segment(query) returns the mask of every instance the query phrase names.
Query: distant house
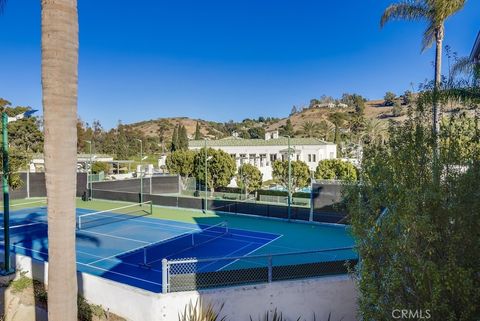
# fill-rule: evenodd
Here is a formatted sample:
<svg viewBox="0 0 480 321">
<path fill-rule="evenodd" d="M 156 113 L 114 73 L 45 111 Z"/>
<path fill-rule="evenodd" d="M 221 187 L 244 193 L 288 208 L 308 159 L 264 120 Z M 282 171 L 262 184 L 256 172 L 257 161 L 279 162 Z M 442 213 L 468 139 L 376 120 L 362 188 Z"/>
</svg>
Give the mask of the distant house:
<svg viewBox="0 0 480 321">
<path fill-rule="evenodd" d="M 229 154 L 235 159 L 237 167 L 245 163 L 253 164 L 262 172 L 264 181 L 272 178 L 272 163 L 277 160 L 288 160 L 288 139 L 285 137 L 280 137 L 277 131 L 266 132 L 264 139 L 243 139 L 236 137 L 230 137 L 218 140 L 213 140 L 207 141 L 208 147 L 224 151 Z M 325 159 L 333 159 L 337 157 L 336 152 L 336 144 L 325 142 L 321 140 L 313 138 L 290 138 L 290 152 L 292 156 L 292 160 L 299 160 L 304 162 L 309 166 L 310 170 L 315 170 L 319 161 Z M 193 140 L 189 142 L 189 149 L 196 150 L 203 148 L 205 144 L 205 140 Z"/>
<path fill-rule="evenodd" d="M 477 35 L 472 51 L 470 57 L 471 61 L 472 61 L 475 63 L 480 63 L 480 31 Z"/>
</svg>

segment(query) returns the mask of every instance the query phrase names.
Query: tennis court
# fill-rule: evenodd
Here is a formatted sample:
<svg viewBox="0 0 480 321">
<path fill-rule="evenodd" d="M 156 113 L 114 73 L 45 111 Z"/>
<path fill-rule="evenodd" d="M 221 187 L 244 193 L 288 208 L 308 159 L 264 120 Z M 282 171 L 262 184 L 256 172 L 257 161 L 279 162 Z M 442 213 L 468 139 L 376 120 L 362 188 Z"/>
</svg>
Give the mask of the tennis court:
<svg viewBox="0 0 480 321">
<path fill-rule="evenodd" d="M 219 215 L 210 215 L 197 212 L 186 216 L 179 213 L 172 213 L 170 209 L 154 207 L 148 202 L 141 204 L 130 204 L 100 201 L 88 202 L 79 201 L 77 205 L 92 208 L 77 208 L 76 255 L 77 253 L 77 270 L 154 292 L 162 292 L 162 260 L 174 261 L 178 259 L 193 258 L 201 260 L 195 265 L 195 273 L 205 273 L 229 270 L 236 267 L 255 266 L 254 260 L 242 260 L 252 255 L 267 253 L 280 253 L 319 247 L 318 243 L 302 245 L 300 239 L 293 239 L 301 233 L 308 242 L 312 227 L 305 224 L 280 223 L 248 218 L 223 217 Z M 48 261 L 47 210 L 45 204 L 38 200 L 11 205 L 11 246 L 12 252 L 29 256 L 37 260 Z M 352 245 L 352 240 L 346 234 L 344 229 L 325 227 L 323 235 L 325 241 L 334 235 L 336 246 Z M 283 234 L 291 229 L 298 229 L 301 224 L 299 232 Z M 350 250 L 342 254 L 346 258 L 353 256 Z M 304 257 L 307 261 L 313 259 L 311 255 Z M 322 244 L 325 249 L 334 244 Z M 328 253 L 322 260 L 328 260 Z M 175 220 L 170 216 L 175 214 Z"/>
</svg>

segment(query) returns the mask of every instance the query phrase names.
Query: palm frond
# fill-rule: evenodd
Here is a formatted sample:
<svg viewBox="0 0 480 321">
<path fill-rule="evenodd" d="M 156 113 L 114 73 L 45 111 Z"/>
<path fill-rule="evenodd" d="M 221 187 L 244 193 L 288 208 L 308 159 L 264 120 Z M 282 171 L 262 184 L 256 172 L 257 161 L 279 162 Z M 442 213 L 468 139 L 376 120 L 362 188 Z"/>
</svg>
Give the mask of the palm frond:
<svg viewBox="0 0 480 321">
<path fill-rule="evenodd" d="M 434 42 L 435 42 L 436 38 L 436 34 L 437 26 L 432 23 L 434 22 L 431 22 L 428 26 L 423 35 L 422 42 L 422 52 L 431 47 Z"/>
<path fill-rule="evenodd" d="M 446 20 L 449 17 L 463 8 L 467 0 L 424 0 L 426 4 L 432 11 L 434 13 L 433 18 L 439 23 Z"/>
<path fill-rule="evenodd" d="M 388 21 L 393 20 L 419 20 L 423 19 L 428 18 L 429 12 L 428 8 L 424 5 L 422 1 L 415 0 L 404 0 L 404 1 L 397 3 L 391 5 L 386 8 L 381 18 L 380 24 L 382 28 Z"/>
<path fill-rule="evenodd" d="M 474 64 L 473 63 L 470 59 L 469 57 L 460 57 L 455 63 L 452 67 L 451 70 L 451 74 L 452 76 L 456 76 L 460 74 L 472 74 L 474 68 Z"/>
</svg>

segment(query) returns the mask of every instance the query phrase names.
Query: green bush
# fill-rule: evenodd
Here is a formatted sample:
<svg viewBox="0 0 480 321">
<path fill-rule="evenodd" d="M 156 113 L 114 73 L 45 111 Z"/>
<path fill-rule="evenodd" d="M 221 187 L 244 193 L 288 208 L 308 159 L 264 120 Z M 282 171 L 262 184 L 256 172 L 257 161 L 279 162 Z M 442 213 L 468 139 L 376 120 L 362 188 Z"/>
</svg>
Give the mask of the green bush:
<svg viewBox="0 0 480 321">
<path fill-rule="evenodd" d="M 431 101 L 420 97 L 420 107 L 401 125 L 390 127 L 390 140 L 385 145 L 373 144 L 365 148 L 359 182 L 344 189 L 354 237 L 359 255 L 362 259 L 355 272 L 358 281 L 360 314 L 363 320 L 391 320 L 393 308 L 429 311 L 432 320 L 458 321 L 463 320 L 477 320 L 480 313 L 480 280 L 479 276 L 480 220 L 480 143 L 479 120 L 465 117 L 456 117 L 442 123 L 438 145 L 431 127 Z"/>
<path fill-rule="evenodd" d="M 104 162 L 94 162 L 92 165 L 92 169 L 91 169 L 93 174 L 97 174 L 101 172 L 108 174 L 110 169 L 110 165 L 108 163 Z"/>
<path fill-rule="evenodd" d="M 325 180 L 333 179 L 338 180 L 355 181 L 357 178 L 357 168 L 351 163 L 347 162 L 337 159 L 330 159 L 326 160 L 323 160 L 318 163 L 315 173 L 315 178 L 320 180 L 324 179 Z"/>
</svg>

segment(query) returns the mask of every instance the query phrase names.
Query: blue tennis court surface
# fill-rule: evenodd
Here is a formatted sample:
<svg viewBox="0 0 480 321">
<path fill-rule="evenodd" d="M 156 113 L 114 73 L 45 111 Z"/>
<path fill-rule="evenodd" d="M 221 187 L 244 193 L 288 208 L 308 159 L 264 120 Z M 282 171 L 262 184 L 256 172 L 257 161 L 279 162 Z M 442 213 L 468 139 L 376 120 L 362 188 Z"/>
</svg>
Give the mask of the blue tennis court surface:
<svg viewBox="0 0 480 321">
<path fill-rule="evenodd" d="M 76 238 L 77 270 L 155 292 L 161 292 L 162 276 L 162 259 L 189 258 L 236 257 L 250 254 L 281 237 L 281 235 L 240 229 L 233 229 L 221 223 L 213 226 L 194 224 L 154 218 L 146 216 L 134 216 L 105 211 L 98 215 L 92 215 L 92 220 L 84 219 L 81 229 L 77 229 Z M 13 252 L 29 256 L 38 260 L 48 261 L 47 214 L 46 206 L 11 211 L 11 246 Z M 222 260 L 206 263 L 197 269 L 203 272 L 208 272 L 221 270 L 233 261 Z M 90 210 L 77 208 L 77 222 L 79 216 L 95 212 Z M 3 243 L 3 232 L 0 239 Z"/>
</svg>

